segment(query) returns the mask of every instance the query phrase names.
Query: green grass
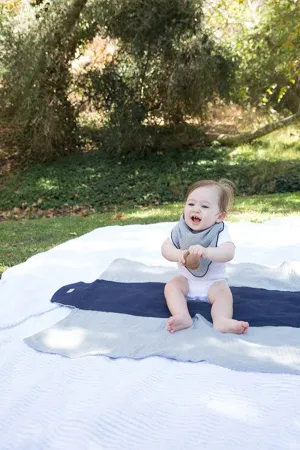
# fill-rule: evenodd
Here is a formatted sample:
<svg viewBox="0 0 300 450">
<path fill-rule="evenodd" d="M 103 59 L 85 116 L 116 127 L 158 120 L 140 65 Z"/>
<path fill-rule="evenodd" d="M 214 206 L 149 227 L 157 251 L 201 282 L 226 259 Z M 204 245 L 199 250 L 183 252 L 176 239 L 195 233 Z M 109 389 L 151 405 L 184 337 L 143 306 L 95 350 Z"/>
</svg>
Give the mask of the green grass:
<svg viewBox="0 0 300 450">
<path fill-rule="evenodd" d="M 250 161 L 260 161 L 258 162 L 267 161 L 271 162 L 290 161 L 299 161 L 300 157 L 300 135 L 299 130 L 295 127 L 288 127 L 266 136 L 262 140 L 255 141 L 251 144 L 243 144 L 231 150 L 230 155 L 231 159 L 237 162 L 245 160 Z"/>
<path fill-rule="evenodd" d="M 99 227 L 114 225 L 145 224 L 172 221 L 177 221 L 182 211 L 182 202 L 155 207 L 128 209 L 124 209 L 114 213 L 100 213 L 85 217 L 79 216 L 70 216 L 58 218 L 10 221 L 0 223 L 0 275 L 8 268 L 25 261 L 32 255 L 45 251 L 61 243 L 91 231 Z M 228 218 L 229 221 L 239 221 L 243 220 L 261 222 L 272 218 L 290 215 L 300 215 L 300 192 L 296 193 L 267 195 L 244 197 L 237 197 L 232 211 Z"/>
<path fill-rule="evenodd" d="M 247 145 L 242 145 L 235 148 L 218 147 L 167 149 L 142 158 L 130 156 L 110 156 L 99 150 L 83 153 L 76 153 L 52 163 L 35 165 L 25 171 L 7 176 L 0 175 L 0 221 L 2 211 L 9 211 L 15 208 L 22 208 L 22 213 L 36 215 L 43 210 L 51 210 L 50 215 L 56 215 L 55 208 L 67 210 L 76 205 L 94 208 L 97 213 L 86 217 L 80 215 L 34 220 L 23 219 L 0 222 L 0 275 L 7 268 L 20 263 L 37 253 L 45 251 L 61 243 L 100 227 L 111 225 L 143 224 L 177 220 L 182 210 L 182 199 L 190 183 L 201 178 L 213 178 L 228 177 L 237 183 L 239 195 L 236 199 L 233 211 L 227 218 L 231 221 L 245 220 L 259 222 L 277 217 L 300 213 L 300 149 L 299 130 L 295 127 L 290 127 Z M 15 216 L 21 217 L 20 210 Z"/>
<path fill-rule="evenodd" d="M 20 208 L 34 215 L 37 210 L 60 209 L 68 210 L 75 206 L 94 208 L 96 212 L 112 211 L 115 206 L 119 208 L 132 208 L 137 205 L 148 206 L 181 201 L 189 184 L 201 178 L 228 178 L 236 183 L 240 194 L 244 193 L 248 195 L 282 192 L 294 192 L 300 190 L 300 155 L 299 132 L 292 127 L 281 132 L 275 133 L 255 142 L 251 145 L 244 145 L 234 148 L 216 147 L 170 148 L 142 157 L 109 155 L 98 149 L 85 153 L 76 153 L 52 163 L 35 165 L 19 173 L 8 176 L 0 175 L 0 212 Z"/>
</svg>

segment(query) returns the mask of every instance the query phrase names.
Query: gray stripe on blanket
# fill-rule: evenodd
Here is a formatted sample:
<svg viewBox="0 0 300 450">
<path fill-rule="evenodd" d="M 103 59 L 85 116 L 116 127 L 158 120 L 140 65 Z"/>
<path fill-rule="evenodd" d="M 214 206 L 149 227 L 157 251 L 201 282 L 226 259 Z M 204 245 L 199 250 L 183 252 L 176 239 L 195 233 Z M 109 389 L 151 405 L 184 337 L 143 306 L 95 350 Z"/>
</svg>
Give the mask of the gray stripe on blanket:
<svg viewBox="0 0 300 450">
<path fill-rule="evenodd" d="M 214 330 L 208 322 L 201 315 L 196 315 L 192 327 L 172 334 L 167 331 L 165 319 L 139 317 L 121 314 L 79 310 L 75 309 L 65 318 L 53 326 L 30 337 L 23 339 L 28 345 L 39 351 L 58 354 L 71 358 L 76 358 L 91 355 L 103 355 L 113 358 L 127 358 L 140 359 L 152 356 L 159 356 L 189 362 L 196 362 L 205 361 L 232 369 L 245 371 L 300 374 L 300 328 L 278 327 L 251 327 L 247 335 L 222 334 Z"/>
</svg>

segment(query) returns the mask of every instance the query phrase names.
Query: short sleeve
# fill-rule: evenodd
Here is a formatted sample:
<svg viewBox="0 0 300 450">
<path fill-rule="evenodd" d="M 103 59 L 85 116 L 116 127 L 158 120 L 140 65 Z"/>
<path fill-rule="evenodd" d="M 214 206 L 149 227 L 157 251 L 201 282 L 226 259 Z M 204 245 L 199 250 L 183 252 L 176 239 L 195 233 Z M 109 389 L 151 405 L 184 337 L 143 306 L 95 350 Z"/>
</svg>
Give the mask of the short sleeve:
<svg viewBox="0 0 300 450">
<path fill-rule="evenodd" d="M 217 246 L 219 246 L 224 243 L 226 242 L 230 242 L 233 243 L 233 242 L 228 229 L 228 227 L 224 222 L 224 227 L 223 231 L 220 232 L 218 239 Z"/>
</svg>

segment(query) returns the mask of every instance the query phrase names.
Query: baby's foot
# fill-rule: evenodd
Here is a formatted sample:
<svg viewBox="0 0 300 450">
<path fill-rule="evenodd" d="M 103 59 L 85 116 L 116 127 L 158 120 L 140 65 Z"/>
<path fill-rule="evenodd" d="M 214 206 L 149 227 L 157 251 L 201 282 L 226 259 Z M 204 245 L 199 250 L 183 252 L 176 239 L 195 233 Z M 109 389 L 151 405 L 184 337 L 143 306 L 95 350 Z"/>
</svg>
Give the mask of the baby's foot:
<svg viewBox="0 0 300 450">
<path fill-rule="evenodd" d="M 182 329 L 188 328 L 192 326 L 193 322 L 190 316 L 187 316 L 178 314 L 170 317 L 167 322 L 167 328 L 169 332 L 173 333 Z"/>
<path fill-rule="evenodd" d="M 225 318 L 221 318 L 214 321 L 213 326 L 214 329 L 223 333 L 225 333 L 246 334 L 248 330 L 249 326 L 248 322 L 234 320 L 234 319 Z"/>
</svg>

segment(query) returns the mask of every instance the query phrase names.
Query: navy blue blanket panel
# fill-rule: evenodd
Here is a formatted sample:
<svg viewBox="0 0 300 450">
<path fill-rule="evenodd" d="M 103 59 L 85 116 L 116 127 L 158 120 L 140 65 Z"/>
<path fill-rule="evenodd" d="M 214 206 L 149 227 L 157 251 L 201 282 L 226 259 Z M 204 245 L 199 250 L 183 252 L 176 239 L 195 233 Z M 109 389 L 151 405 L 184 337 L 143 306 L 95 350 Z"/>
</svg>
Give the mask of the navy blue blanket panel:
<svg viewBox="0 0 300 450">
<path fill-rule="evenodd" d="M 57 303 L 68 306 L 72 306 L 82 310 L 90 310 L 119 313 L 147 317 L 166 318 L 170 316 L 164 296 L 164 283 L 153 282 L 133 283 L 124 283 L 101 280 L 97 280 L 91 283 L 80 282 L 62 287 L 53 295 L 51 302 Z M 232 287 L 234 302 L 234 319 L 243 320 L 250 322 L 250 326 L 281 326 L 300 327 L 300 292 L 277 291 L 245 287 Z M 208 303 L 197 301 L 188 301 L 188 308 L 192 317 L 198 313 L 211 322 L 210 311 L 211 307 Z"/>
</svg>

